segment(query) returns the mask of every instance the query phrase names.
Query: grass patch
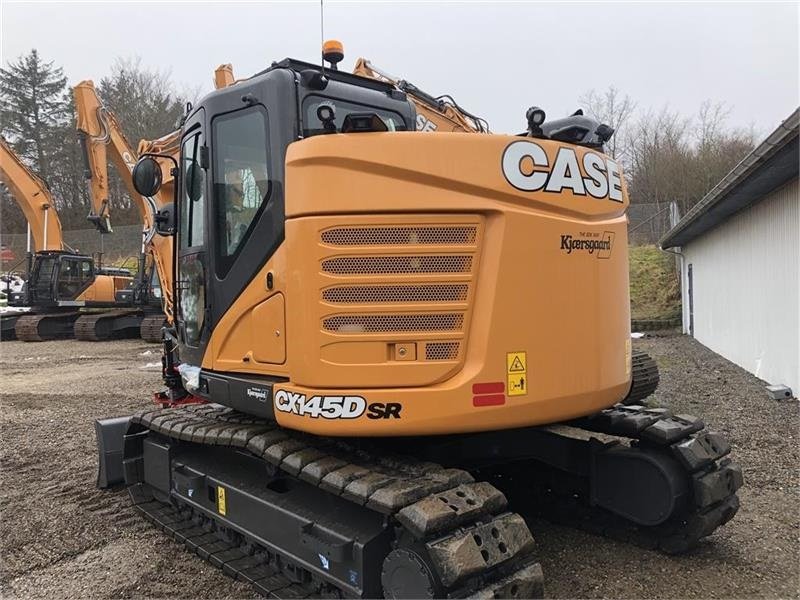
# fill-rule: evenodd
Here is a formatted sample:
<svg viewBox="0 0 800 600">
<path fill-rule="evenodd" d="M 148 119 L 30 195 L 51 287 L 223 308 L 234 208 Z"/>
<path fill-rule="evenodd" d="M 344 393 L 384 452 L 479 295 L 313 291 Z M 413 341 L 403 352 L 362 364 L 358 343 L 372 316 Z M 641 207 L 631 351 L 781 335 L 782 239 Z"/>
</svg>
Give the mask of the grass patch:
<svg viewBox="0 0 800 600">
<path fill-rule="evenodd" d="M 675 318 L 681 315 L 681 300 L 679 280 L 674 256 L 663 252 L 653 245 L 629 247 L 630 265 L 630 288 L 631 318 L 639 320 L 655 320 Z"/>
</svg>

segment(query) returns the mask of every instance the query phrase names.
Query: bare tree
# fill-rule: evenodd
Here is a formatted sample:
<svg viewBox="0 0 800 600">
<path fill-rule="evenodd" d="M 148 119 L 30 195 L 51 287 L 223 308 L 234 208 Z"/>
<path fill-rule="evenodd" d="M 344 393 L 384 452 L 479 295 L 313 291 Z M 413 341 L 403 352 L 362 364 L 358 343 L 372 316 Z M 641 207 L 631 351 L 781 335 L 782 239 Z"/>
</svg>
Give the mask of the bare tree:
<svg viewBox="0 0 800 600">
<path fill-rule="evenodd" d="M 143 67 L 139 57 L 129 58 L 117 58 L 112 67 L 111 75 L 101 80 L 98 87 L 98 93 L 107 107 L 114 112 L 128 140 L 135 149 L 141 139 L 154 139 L 170 133 L 176 128 L 185 106 L 185 99 L 175 90 L 169 72 Z M 109 167 L 109 193 L 117 224 L 132 224 L 138 222 L 139 216 L 136 207 L 129 196 L 126 187 L 113 167 Z"/>
<path fill-rule="evenodd" d="M 654 203 L 659 210 L 674 201 L 683 214 L 695 204 L 743 158 L 754 146 L 752 134 L 727 128 L 726 123 L 728 109 L 724 105 L 707 102 L 701 106 L 696 119 L 688 118 L 666 108 L 657 113 L 649 111 L 637 119 L 630 128 L 627 145 L 629 152 L 627 164 L 631 201 L 635 203 Z"/>
<path fill-rule="evenodd" d="M 613 84 L 602 93 L 591 89 L 579 98 L 579 102 L 591 116 L 614 129 L 616 133 L 607 144 L 607 152 L 614 158 L 623 158 L 626 150 L 624 143 L 626 135 L 626 127 L 636 108 L 636 104 L 627 94 L 623 95 Z"/>
</svg>

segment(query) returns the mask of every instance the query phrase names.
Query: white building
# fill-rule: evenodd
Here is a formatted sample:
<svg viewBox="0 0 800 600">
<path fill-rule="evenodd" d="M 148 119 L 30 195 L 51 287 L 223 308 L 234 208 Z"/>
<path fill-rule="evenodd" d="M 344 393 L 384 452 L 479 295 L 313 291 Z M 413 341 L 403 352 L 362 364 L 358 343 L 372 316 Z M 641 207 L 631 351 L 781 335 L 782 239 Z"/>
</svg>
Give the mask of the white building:
<svg viewBox="0 0 800 600">
<path fill-rule="evenodd" d="M 798 109 L 721 181 L 662 238 L 660 247 L 679 253 L 682 278 L 684 332 L 694 336 L 701 343 L 772 385 L 782 384 L 791 387 L 796 397 L 800 395 L 800 194 L 798 188 Z"/>
</svg>

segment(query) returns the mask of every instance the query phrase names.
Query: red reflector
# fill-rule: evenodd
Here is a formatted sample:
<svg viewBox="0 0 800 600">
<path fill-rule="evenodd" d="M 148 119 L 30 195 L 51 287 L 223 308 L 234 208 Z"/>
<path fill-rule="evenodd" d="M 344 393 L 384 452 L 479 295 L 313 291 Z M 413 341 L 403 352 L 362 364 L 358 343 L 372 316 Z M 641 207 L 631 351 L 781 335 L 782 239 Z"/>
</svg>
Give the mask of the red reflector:
<svg viewBox="0 0 800 600">
<path fill-rule="evenodd" d="M 502 394 L 496 394 L 492 395 L 474 396 L 473 399 L 473 405 L 477 407 L 484 406 L 488 406 L 503 405 L 505 402 L 505 396 Z"/>
<path fill-rule="evenodd" d="M 505 389 L 505 384 L 502 382 L 491 382 L 487 383 L 473 383 L 472 390 L 474 394 L 500 394 L 504 393 Z"/>
</svg>

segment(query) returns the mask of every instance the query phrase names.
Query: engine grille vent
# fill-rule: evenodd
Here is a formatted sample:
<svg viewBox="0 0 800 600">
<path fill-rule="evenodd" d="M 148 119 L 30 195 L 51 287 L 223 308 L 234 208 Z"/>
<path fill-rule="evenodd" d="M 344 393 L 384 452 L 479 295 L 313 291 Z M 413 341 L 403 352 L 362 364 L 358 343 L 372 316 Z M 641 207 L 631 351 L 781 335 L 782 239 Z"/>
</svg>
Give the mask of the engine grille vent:
<svg viewBox="0 0 800 600">
<path fill-rule="evenodd" d="M 335 246 L 414 245 L 474 245 L 477 235 L 477 226 L 400 226 L 398 227 L 350 227 L 330 229 L 322 232 L 321 238 L 324 243 Z"/>
<path fill-rule="evenodd" d="M 326 273 L 356 275 L 385 274 L 442 273 L 466 273 L 471 271 L 472 265 L 472 255 L 438 255 L 436 256 L 362 256 L 338 257 L 327 259 L 322 262 L 322 270 Z"/>
<path fill-rule="evenodd" d="M 465 316 L 461 313 L 437 313 L 433 314 L 397 314 L 375 315 L 339 315 L 323 319 L 323 328 L 328 331 L 343 333 L 409 332 L 444 331 L 460 331 L 463 326 Z"/>
<path fill-rule="evenodd" d="M 424 302 L 461 302 L 466 301 L 468 293 L 468 284 L 459 284 L 403 285 L 359 286 L 342 286 L 323 289 L 323 299 L 328 302 L 338 304 L 365 303 L 401 303 Z"/>
<path fill-rule="evenodd" d="M 425 360 L 453 360 L 457 359 L 460 345 L 460 342 L 455 341 L 451 342 L 431 342 L 426 344 L 425 351 Z"/>
</svg>

